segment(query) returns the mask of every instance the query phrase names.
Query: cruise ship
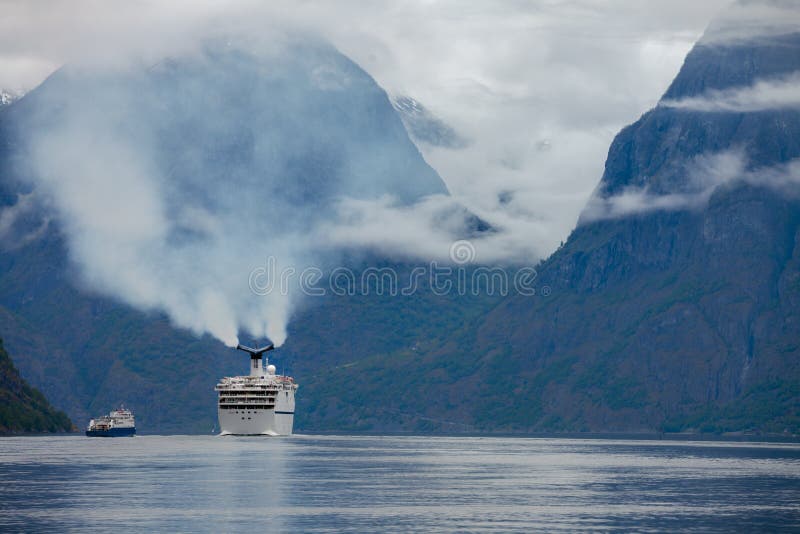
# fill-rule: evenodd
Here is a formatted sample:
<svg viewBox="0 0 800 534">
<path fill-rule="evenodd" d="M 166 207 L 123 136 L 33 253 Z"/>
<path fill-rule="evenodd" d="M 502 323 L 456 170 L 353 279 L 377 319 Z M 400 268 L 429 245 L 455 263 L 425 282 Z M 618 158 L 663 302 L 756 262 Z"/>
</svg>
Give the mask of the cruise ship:
<svg viewBox="0 0 800 534">
<path fill-rule="evenodd" d="M 88 437 L 112 437 L 135 436 L 135 422 L 133 413 L 129 410 L 121 406 L 119 409 L 111 411 L 109 414 L 90 421 L 85 433 Z"/>
<path fill-rule="evenodd" d="M 239 344 L 236 348 L 250 354 L 250 374 L 246 376 L 225 377 L 214 387 L 218 393 L 218 415 L 221 435 L 251 435 L 284 436 L 292 434 L 295 405 L 295 393 L 298 387 L 291 376 L 276 375 L 276 367 L 268 363 L 264 354 L 275 348 L 271 344 L 262 348 L 252 348 Z"/>
</svg>

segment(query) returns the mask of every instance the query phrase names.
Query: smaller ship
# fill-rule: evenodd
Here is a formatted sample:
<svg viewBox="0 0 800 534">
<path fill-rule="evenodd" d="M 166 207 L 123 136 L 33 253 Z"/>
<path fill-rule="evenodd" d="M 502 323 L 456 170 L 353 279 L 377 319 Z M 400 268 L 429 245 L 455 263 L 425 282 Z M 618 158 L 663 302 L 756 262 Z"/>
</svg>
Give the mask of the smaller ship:
<svg viewBox="0 0 800 534">
<path fill-rule="evenodd" d="M 90 421 L 85 433 L 88 437 L 110 437 L 135 436 L 135 424 L 133 412 L 121 406 L 120 408 L 112 411 L 109 414 Z"/>
</svg>

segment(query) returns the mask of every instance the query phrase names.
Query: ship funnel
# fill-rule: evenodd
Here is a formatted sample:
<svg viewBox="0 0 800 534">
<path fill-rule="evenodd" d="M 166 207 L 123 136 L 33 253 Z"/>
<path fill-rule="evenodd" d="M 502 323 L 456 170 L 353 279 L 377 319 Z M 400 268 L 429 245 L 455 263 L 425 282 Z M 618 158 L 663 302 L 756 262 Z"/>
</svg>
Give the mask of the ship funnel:
<svg viewBox="0 0 800 534">
<path fill-rule="evenodd" d="M 264 353 L 274 349 L 274 345 L 273 344 L 260 348 L 252 348 L 239 344 L 238 344 L 236 348 L 250 354 L 251 361 L 250 372 L 250 376 L 260 376 L 264 374 L 261 365 L 261 360 Z"/>
</svg>

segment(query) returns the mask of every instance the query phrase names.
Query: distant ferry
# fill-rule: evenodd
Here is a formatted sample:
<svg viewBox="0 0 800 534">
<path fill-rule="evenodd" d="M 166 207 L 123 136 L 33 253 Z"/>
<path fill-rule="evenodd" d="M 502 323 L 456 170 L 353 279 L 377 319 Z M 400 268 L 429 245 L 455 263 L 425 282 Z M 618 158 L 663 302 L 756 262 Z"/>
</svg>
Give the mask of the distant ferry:
<svg viewBox="0 0 800 534">
<path fill-rule="evenodd" d="M 135 426 L 134 415 L 130 410 L 120 407 L 119 409 L 111 411 L 109 414 L 90 421 L 85 433 L 88 437 L 110 437 L 135 436 Z"/>
<path fill-rule="evenodd" d="M 251 435 L 284 436 L 292 434 L 295 405 L 295 393 L 298 387 L 293 378 L 288 376 L 276 375 L 276 368 L 265 360 L 262 367 L 262 354 L 274 349 L 273 345 L 255 349 L 238 344 L 237 349 L 250 353 L 251 361 L 249 376 L 224 377 L 215 387 L 219 395 L 218 402 L 218 415 L 221 435 Z"/>
</svg>

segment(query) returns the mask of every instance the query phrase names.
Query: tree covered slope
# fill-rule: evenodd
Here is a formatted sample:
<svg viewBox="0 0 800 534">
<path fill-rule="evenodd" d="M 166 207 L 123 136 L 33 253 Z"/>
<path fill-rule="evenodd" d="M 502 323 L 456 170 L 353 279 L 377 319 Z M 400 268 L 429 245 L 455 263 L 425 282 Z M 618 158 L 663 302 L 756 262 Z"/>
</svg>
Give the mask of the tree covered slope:
<svg viewBox="0 0 800 534">
<path fill-rule="evenodd" d="M 28 385 L 26 381 L 21 378 L 11 359 L 0 340 L 0 433 L 33 432 L 70 432 L 73 426 L 66 414 L 53 408 L 42 393 Z"/>
</svg>

